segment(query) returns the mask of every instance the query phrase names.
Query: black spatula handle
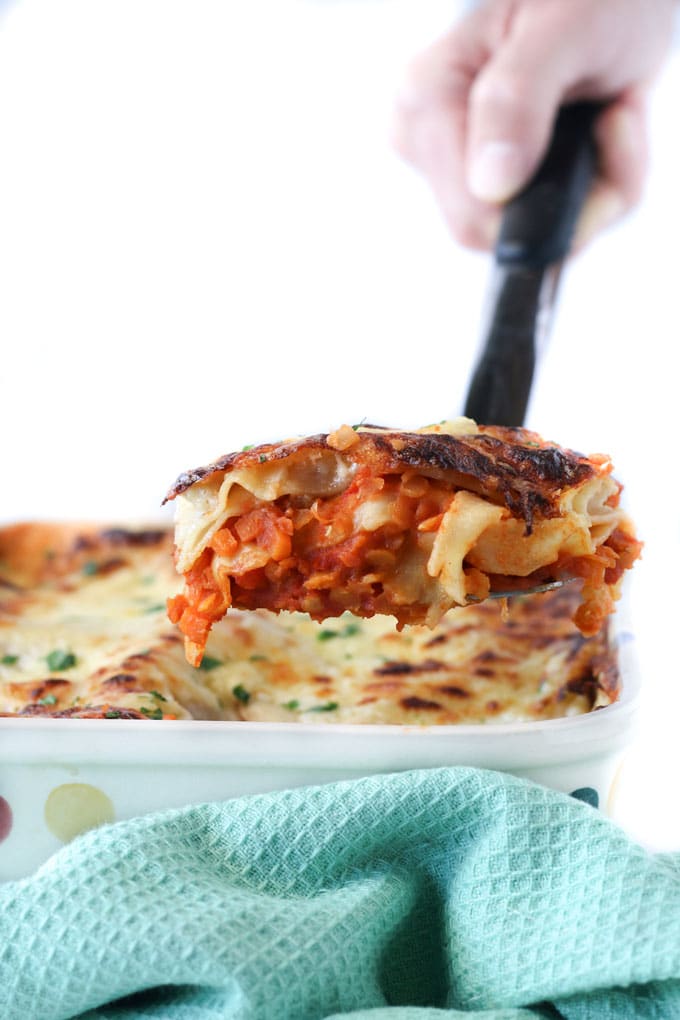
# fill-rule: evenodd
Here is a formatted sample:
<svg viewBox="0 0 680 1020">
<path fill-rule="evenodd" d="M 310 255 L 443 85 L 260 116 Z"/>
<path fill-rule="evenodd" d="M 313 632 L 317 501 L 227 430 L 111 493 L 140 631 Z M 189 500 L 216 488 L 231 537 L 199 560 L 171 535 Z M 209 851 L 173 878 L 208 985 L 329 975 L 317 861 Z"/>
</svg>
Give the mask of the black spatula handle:
<svg viewBox="0 0 680 1020">
<path fill-rule="evenodd" d="M 562 260 L 569 251 L 578 217 L 593 178 L 597 158 L 592 129 L 594 121 L 603 106 L 598 103 L 580 102 L 563 107 L 558 114 L 550 147 L 539 169 L 526 187 L 506 204 L 495 252 L 496 261 L 502 265 L 521 265 L 530 268 L 540 268 Z"/>
</svg>

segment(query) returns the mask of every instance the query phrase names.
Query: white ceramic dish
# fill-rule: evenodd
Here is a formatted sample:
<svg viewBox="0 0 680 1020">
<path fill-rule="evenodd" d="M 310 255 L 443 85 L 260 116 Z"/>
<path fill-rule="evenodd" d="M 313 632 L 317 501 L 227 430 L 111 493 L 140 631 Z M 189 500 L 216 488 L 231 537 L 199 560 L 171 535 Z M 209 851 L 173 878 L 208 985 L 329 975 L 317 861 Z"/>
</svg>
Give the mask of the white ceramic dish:
<svg viewBox="0 0 680 1020">
<path fill-rule="evenodd" d="M 621 612 L 614 617 L 623 691 L 617 703 L 586 715 L 530 723 L 415 727 L 194 721 L 54 720 L 42 718 L 0 718 L 0 881 L 26 876 L 77 833 L 102 822 L 120 820 L 157 810 L 265 791 L 418 768 L 463 765 L 503 770 L 578 796 L 609 810 L 615 777 L 634 730 L 639 692 L 639 674 L 634 642 Z"/>
</svg>

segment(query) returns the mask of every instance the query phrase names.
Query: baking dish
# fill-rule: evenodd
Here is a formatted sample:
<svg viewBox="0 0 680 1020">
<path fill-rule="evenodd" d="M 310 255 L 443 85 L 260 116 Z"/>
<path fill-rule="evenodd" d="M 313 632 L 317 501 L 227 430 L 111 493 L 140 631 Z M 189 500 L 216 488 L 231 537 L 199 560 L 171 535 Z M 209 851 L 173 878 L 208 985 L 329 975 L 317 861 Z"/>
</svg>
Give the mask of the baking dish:
<svg viewBox="0 0 680 1020">
<path fill-rule="evenodd" d="M 640 690 L 638 661 L 625 600 L 612 622 L 621 675 L 621 696 L 615 703 L 587 714 L 542 721 L 505 724 L 442 726 L 404 726 L 195 721 L 169 721 L 25 718 L 0 718 L 0 881 L 28 875 L 66 842 L 91 825 L 125 819 L 158 810 L 255 793 L 410 769 L 462 765 L 505 771 L 578 796 L 612 813 L 617 769 L 635 731 Z"/>
</svg>

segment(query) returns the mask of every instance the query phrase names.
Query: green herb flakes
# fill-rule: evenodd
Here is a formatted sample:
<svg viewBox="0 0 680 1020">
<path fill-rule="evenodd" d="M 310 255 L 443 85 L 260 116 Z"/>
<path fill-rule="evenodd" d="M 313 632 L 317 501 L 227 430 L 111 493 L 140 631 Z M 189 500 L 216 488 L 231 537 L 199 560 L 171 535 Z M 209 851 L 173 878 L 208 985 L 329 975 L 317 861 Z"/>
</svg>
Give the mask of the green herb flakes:
<svg viewBox="0 0 680 1020">
<path fill-rule="evenodd" d="M 42 698 L 38 699 L 37 704 L 44 706 L 51 706 L 57 704 L 57 697 L 53 694 L 48 694 Z"/>
<path fill-rule="evenodd" d="M 267 461 L 267 459 L 266 455 L 262 454 L 260 454 L 258 458 L 258 463 L 263 463 Z"/>
<path fill-rule="evenodd" d="M 140 707 L 140 712 L 148 718 L 150 719 L 159 720 L 163 718 L 163 713 L 161 708 L 158 706 L 153 709 L 151 709 L 144 707 Z"/>
<path fill-rule="evenodd" d="M 163 611 L 166 609 L 165 603 L 158 603 L 150 606 L 146 607 L 143 611 L 148 614 Z"/>
<path fill-rule="evenodd" d="M 293 699 L 281 705 L 283 708 L 290 711 L 294 711 L 298 709 L 300 704 L 297 699 Z"/>
<path fill-rule="evenodd" d="M 10 666 L 15 664 L 18 660 L 19 656 L 15 655 L 5 654 L 0 661 L 3 665 Z"/>
<path fill-rule="evenodd" d="M 246 452 L 253 449 L 254 445 L 255 444 L 247 444 L 242 447 L 242 452 Z"/>
<path fill-rule="evenodd" d="M 105 711 L 104 717 L 108 719 L 116 719 L 121 718 L 122 713 L 118 710 L 112 710 Z"/>
<path fill-rule="evenodd" d="M 260 654 L 254 654 L 249 657 L 249 662 L 256 662 L 269 661 L 267 656 Z"/>
<path fill-rule="evenodd" d="M 92 576 L 97 574 L 99 568 L 97 563 L 94 561 L 88 561 L 83 564 L 82 571 L 83 576 Z"/>
<path fill-rule="evenodd" d="M 204 655 L 202 660 L 198 668 L 201 670 L 208 672 L 222 665 L 223 665 L 222 661 L 212 657 Z"/>
<path fill-rule="evenodd" d="M 244 704 L 246 704 L 250 701 L 251 695 L 243 686 L 239 684 L 232 689 L 232 693 L 238 700 Z"/>
<path fill-rule="evenodd" d="M 329 702 L 324 704 L 315 706 L 305 709 L 305 711 L 311 713 L 330 712 L 335 711 L 339 708 L 339 704 L 335 702 Z"/>
<path fill-rule="evenodd" d="M 342 638 L 354 636 L 361 632 L 361 625 L 355 622 L 349 622 L 341 630 L 322 629 L 317 635 L 317 640 L 322 641 L 327 641 L 336 638 Z"/>
<path fill-rule="evenodd" d="M 155 690 L 151 690 L 147 693 L 152 697 L 160 701 L 167 702 L 167 698 L 159 692 Z"/>
<path fill-rule="evenodd" d="M 57 650 L 52 650 L 46 657 L 46 661 L 48 666 L 51 671 L 63 671 L 75 666 L 77 661 L 76 657 L 71 651 Z"/>
</svg>

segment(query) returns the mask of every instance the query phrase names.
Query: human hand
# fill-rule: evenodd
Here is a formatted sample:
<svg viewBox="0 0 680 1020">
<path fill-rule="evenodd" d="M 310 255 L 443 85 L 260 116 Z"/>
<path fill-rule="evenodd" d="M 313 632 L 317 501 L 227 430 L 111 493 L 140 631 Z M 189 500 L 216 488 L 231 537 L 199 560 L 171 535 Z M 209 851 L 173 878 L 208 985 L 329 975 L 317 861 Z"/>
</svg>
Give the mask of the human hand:
<svg viewBox="0 0 680 1020">
<path fill-rule="evenodd" d="M 496 241 L 502 205 L 528 182 L 546 151 L 559 105 L 581 99 L 609 101 L 595 125 L 599 170 L 577 227 L 574 248 L 582 247 L 593 235 L 622 216 L 640 199 L 647 164 L 646 94 L 671 41 L 676 0 L 518 0 L 486 0 L 413 61 L 398 99 L 395 138 L 396 148 L 428 179 L 454 237 L 467 247 L 489 249 Z"/>
</svg>

